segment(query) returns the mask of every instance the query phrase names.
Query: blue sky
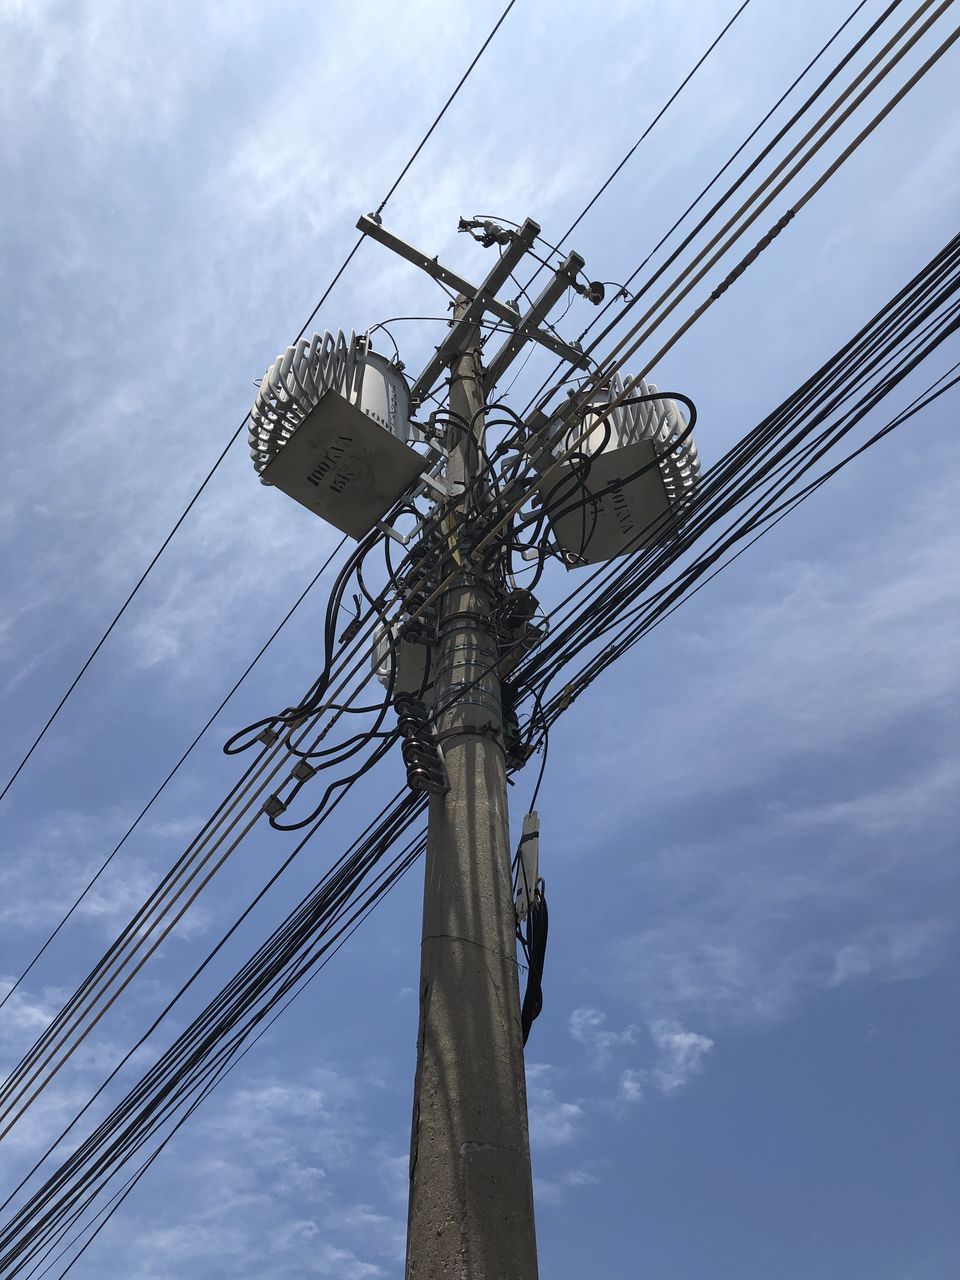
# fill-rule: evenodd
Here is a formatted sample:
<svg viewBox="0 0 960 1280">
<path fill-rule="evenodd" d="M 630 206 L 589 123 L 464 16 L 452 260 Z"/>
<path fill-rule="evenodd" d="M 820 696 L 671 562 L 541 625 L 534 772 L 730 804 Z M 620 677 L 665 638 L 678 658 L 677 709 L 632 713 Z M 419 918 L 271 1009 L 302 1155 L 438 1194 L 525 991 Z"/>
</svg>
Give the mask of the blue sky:
<svg viewBox="0 0 960 1280">
<path fill-rule="evenodd" d="M 543 1011 L 527 1050 L 542 1276 L 735 1280 L 947 1280 L 959 1265 L 957 1127 L 956 909 L 958 560 L 956 399 L 948 395 L 839 476 L 633 651 L 557 724 L 540 805 L 552 922 Z M 295 334 L 354 238 L 355 217 L 375 206 L 500 11 L 496 5 L 45 3 L 0 9 L 0 160 L 8 482 L 3 488 L 2 773 L 6 777 L 251 402 L 255 380 Z M 319 1274 L 354 1280 L 401 1275 L 415 1027 L 420 875 L 415 869 L 178 1138 L 73 1274 L 126 1274 L 145 1280 Z M 256 479 L 242 444 L 229 457 L 0 811 L 0 975 L 15 976 L 335 543 L 332 531 Z M 733 11 L 733 2 L 580 4 L 521 0 L 384 215 L 388 227 L 476 278 L 490 260 L 455 228 L 459 215 L 535 216 L 548 236 L 561 233 Z M 799 384 L 956 231 L 960 148 L 955 49 L 657 369 L 656 381 L 688 392 L 699 406 L 698 444 L 705 468 Z M 593 277 L 616 281 L 630 272 L 837 25 L 846 7 L 756 0 L 572 238 Z M 236 776 L 219 746 L 240 724 L 298 696 L 320 665 L 322 592 L 302 609 L 3 1016 L 4 1057 L 14 1061 L 132 913 Z M 281 859 L 290 838 L 258 829 L 0 1152 L 4 1185 L 15 1180 Z M 157 1044 L 160 1049 L 285 913 L 398 782 L 398 761 L 388 759 L 300 857 Z M 319 316 L 320 327 L 361 329 L 391 315 L 444 315 L 445 297 L 421 274 L 367 243 Z M 959 357 L 953 344 L 901 387 L 871 420 L 875 429 Z M 411 369 L 438 340 L 437 324 L 395 326 Z M 541 365 L 533 358 L 512 394 L 519 408 Z M 592 316 L 578 300 L 563 323 L 572 337 Z"/>
</svg>

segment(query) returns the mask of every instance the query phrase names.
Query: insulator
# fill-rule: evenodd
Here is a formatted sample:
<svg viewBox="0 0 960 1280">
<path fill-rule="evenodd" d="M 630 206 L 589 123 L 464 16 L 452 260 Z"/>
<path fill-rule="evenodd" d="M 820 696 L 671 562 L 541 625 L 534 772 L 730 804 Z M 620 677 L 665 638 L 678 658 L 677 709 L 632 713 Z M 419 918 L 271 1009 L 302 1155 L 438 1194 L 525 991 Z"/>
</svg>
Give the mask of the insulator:
<svg viewBox="0 0 960 1280">
<path fill-rule="evenodd" d="M 409 767 L 430 767 L 438 764 L 440 759 L 438 749 L 434 743 L 421 739 L 406 739 L 402 745 L 402 755 L 405 762 Z"/>
<path fill-rule="evenodd" d="M 422 768 L 416 768 L 408 772 L 408 784 L 412 790 L 424 792 L 431 794 L 443 794 L 446 790 L 446 779 L 442 776 Z"/>
<path fill-rule="evenodd" d="M 425 723 L 429 714 L 427 706 L 423 700 L 412 697 L 407 694 L 400 694 L 395 698 L 394 703 L 395 710 L 399 716 L 409 717 L 419 721 Z"/>
</svg>

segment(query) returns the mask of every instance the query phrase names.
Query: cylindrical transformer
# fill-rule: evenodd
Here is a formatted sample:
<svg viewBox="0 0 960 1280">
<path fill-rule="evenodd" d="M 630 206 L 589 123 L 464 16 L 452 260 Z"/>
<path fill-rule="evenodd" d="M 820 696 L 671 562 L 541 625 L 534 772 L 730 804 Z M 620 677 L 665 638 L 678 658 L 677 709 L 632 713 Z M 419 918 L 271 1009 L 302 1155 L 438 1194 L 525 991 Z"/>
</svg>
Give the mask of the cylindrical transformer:
<svg viewBox="0 0 960 1280">
<path fill-rule="evenodd" d="M 624 394 L 625 387 L 618 375 L 614 375 L 608 387 L 597 393 L 580 419 L 564 435 L 559 451 L 566 451 L 584 436 L 577 449 L 583 456 L 608 455 L 615 450 L 649 440 L 654 446 L 671 499 L 680 497 L 696 484 L 700 473 L 699 455 L 691 435 L 672 450 L 670 445 L 682 437 L 688 426 L 679 405 L 672 399 L 655 399 L 639 403 L 618 405 L 602 419 L 605 408 Z M 658 386 L 641 379 L 634 383 L 627 383 L 626 401 L 635 396 L 657 396 Z"/>
<path fill-rule="evenodd" d="M 263 473 L 327 390 L 333 389 L 404 444 L 409 436 L 410 399 L 408 386 L 397 364 L 372 350 L 367 339 L 352 333 L 348 340 L 341 330 L 335 335 L 329 332 L 298 341 L 274 361 L 262 379 L 250 416 L 249 444 L 254 467 L 265 484 Z"/>
<path fill-rule="evenodd" d="M 561 465 L 575 483 L 553 485 L 544 500 L 553 532 L 568 567 L 598 562 L 654 543 L 676 531 L 676 520 L 692 495 L 700 475 L 700 458 L 679 405 L 670 397 L 659 397 L 656 385 L 637 378 L 624 384 L 616 374 L 605 388 L 595 394 L 579 420 L 564 427 L 555 446 L 558 455 L 576 449 Z"/>
</svg>

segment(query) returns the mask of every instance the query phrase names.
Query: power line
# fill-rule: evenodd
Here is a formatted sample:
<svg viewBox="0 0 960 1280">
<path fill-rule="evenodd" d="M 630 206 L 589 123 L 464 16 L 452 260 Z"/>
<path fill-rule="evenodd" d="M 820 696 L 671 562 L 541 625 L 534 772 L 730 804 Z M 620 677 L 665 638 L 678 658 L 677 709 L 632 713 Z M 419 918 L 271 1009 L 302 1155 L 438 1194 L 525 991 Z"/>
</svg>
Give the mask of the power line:
<svg viewBox="0 0 960 1280">
<path fill-rule="evenodd" d="M 34 1258 L 45 1233 L 53 1229 L 92 1185 L 95 1191 L 163 1124 L 178 1099 L 185 1100 L 241 1048 L 244 1040 L 317 963 L 360 914 L 402 874 L 401 863 L 419 856 L 422 839 L 418 833 L 384 874 L 365 891 L 359 886 L 423 807 L 424 800 L 406 793 L 388 804 L 352 846 L 231 981 L 158 1060 L 140 1083 L 112 1112 L 0 1234 L 0 1249 L 10 1248 L 0 1265 L 14 1264 L 7 1274 L 16 1275 Z M 170 1008 L 249 913 L 249 907 L 166 1008 Z M 288 863 L 314 834 L 312 830 L 288 857 Z M 103 1155 L 98 1155 L 112 1134 L 116 1135 Z M 358 904 L 357 892 L 367 895 Z"/>
<path fill-rule="evenodd" d="M 714 253 L 678 294 L 677 288 L 805 144 L 836 111 L 855 86 L 891 47 L 904 35 L 933 1 L 924 0 L 906 24 L 842 93 L 802 140 L 667 288 L 605 358 L 599 372 L 589 378 L 584 388 L 563 407 L 567 421 L 618 374 L 657 328 L 824 145 L 846 119 L 884 79 L 953 1 L 944 0 L 840 115 Z M 762 253 L 778 235 L 960 36 L 960 27 L 950 33 L 783 216 L 771 228 L 632 377 L 631 383 L 645 376 Z M 525 469 L 513 477 L 529 476 L 539 458 L 549 458 L 549 464 L 519 502 L 514 502 L 477 544 L 481 551 L 503 530 L 526 502 L 559 472 L 562 464 L 581 446 L 577 439 L 562 454 L 553 455 L 549 439 L 537 450 L 530 450 Z M 607 418 L 630 393 L 629 387 L 604 405 L 601 418 Z M 642 297 L 642 290 L 621 309 L 624 316 Z M 662 303 L 667 304 L 655 315 Z"/>
<path fill-rule="evenodd" d="M 904 375 L 904 371 L 916 364 L 949 332 L 956 329 L 956 317 L 948 311 L 935 317 L 932 303 L 920 296 L 918 285 L 910 304 L 921 303 L 909 312 L 911 341 L 916 345 L 908 352 L 909 359 L 901 360 L 901 368 L 867 392 L 855 408 L 858 415 L 848 419 L 840 430 L 831 429 L 814 438 L 809 433 L 823 421 L 823 412 L 795 434 L 794 441 L 804 440 L 803 449 L 788 459 L 791 443 L 781 445 L 780 440 L 771 431 L 769 422 L 764 423 L 757 439 L 737 446 L 733 453 L 738 470 L 736 474 L 726 469 L 725 489 L 721 489 L 716 482 L 708 488 L 713 505 L 709 513 L 710 519 L 701 518 L 696 528 L 697 536 L 701 535 L 713 522 L 754 491 L 760 483 L 770 481 L 776 475 L 778 488 L 774 491 L 770 490 L 754 503 L 749 516 L 749 523 L 741 523 L 735 535 L 726 541 L 727 547 L 738 538 L 742 538 L 746 530 L 756 528 L 759 521 L 767 519 L 771 509 L 771 503 L 779 500 L 796 477 L 803 474 L 814 461 L 857 421 Z M 564 692 L 548 706 L 542 727 L 546 729 L 551 717 L 555 719 L 610 661 L 623 654 L 652 624 L 651 619 L 662 618 L 665 610 L 673 607 L 697 576 L 701 576 L 708 565 L 715 562 L 718 554 L 713 547 L 709 552 L 701 556 L 695 567 L 696 573 L 685 570 L 678 586 L 673 583 L 658 592 L 654 601 L 655 611 L 645 613 L 638 623 L 637 615 L 643 606 L 636 603 L 637 594 L 642 586 L 636 562 L 611 575 L 615 580 L 612 586 L 609 582 L 599 587 L 601 608 L 597 611 L 595 599 L 592 614 L 582 625 L 580 637 L 567 625 L 564 635 L 543 648 L 532 661 L 527 663 L 520 673 L 531 689 L 530 682 L 535 671 L 546 678 L 538 691 L 535 705 L 540 705 L 547 682 L 570 660 L 570 650 L 564 655 L 559 646 L 575 637 L 582 643 L 596 641 L 616 625 L 620 628 L 612 643 L 567 687 L 572 693 Z M 351 573 L 356 572 L 358 585 L 371 602 L 373 613 L 384 616 L 377 603 L 378 598 L 372 597 L 363 586 L 360 568 L 372 545 L 359 548 L 346 567 L 349 573 L 342 572 L 331 602 L 332 612 L 328 612 L 327 662 L 324 673 L 304 702 L 286 713 L 280 718 L 292 729 L 306 709 L 309 715 L 319 714 L 324 708 L 318 706 L 318 699 L 325 699 L 325 706 L 329 708 L 330 702 L 327 696 L 332 671 L 330 630 L 332 621 L 336 620 L 339 603 Z M 906 92 L 952 41 L 947 41 L 870 124 L 802 199 L 801 205 L 816 191 Z M 873 334 L 871 338 L 872 346 L 865 346 L 849 364 L 850 370 L 862 372 L 875 372 L 882 363 L 893 359 L 897 349 L 892 339 L 884 346 L 879 345 L 879 335 Z M 761 447 L 767 451 L 762 464 L 749 482 L 743 479 L 740 470 L 751 449 L 758 457 Z M 830 377 L 839 388 L 833 402 L 833 406 L 852 396 L 851 372 L 846 372 L 847 384 L 841 383 L 839 371 L 831 370 Z M 370 757 L 358 771 L 341 781 L 349 787 L 389 745 L 389 741 L 384 741 L 372 752 Z M 777 425 L 777 430 L 786 430 L 789 423 L 795 425 L 795 419 L 778 411 L 778 417 L 784 420 Z M 753 259 L 749 255 L 724 283 L 723 288 Z M 356 735 L 363 745 L 372 742 L 374 735 L 369 729 L 365 734 Z M 670 562 L 661 558 L 656 564 L 657 574 L 662 573 Z M 320 808 L 324 817 L 327 798 L 339 783 L 335 783 L 329 788 Z M 702 515 L 706 505 L 702 502 L 690 509 L 697 515 Z M 305 760 L 317 753 L 311 749 L 296 753 Z M 347 744 L 340 744 L 324 753 L 343 751 Z M 590 582 L 593 586 L 603 575 L 598 573 Z M 778 451 L 770 458 L 769 451 L 775 444 Z M 686 550 L 691 544 L 689 537 L 681 549 Z M 942 273 L 947 269 L 939 264 L 936 269 Z M 928 280 L 925 285 L 929 292 L 932 283 Z M 905 303 L 901 311 L 906 316 L 907 308 Z M 804 161 L 815 153 L 812 149 Z M 757 514 L 757 502 L 762 503 Z M 120 1149 L 115 1149 L 118 1157 L 121 1153 Z M 902 324 L 903 314 L 897 320 Z M 472 429 L 472 423 L 464 423 Z M 386 740 L 391 735 L 382 735 Z"/>
<path fill-rule="evenodd" d="M 189 514 L 249 420 L 248 412 L 235 429 L 221 452 L 100 638 L 69 685 L 54 709 L 0 792 L 1 803 L 27 763 L 144 583 L 146 579 Z M 515 4 L 517 0 L 510 0 L 473 58 L 377 207 L 377 216 L 381 213 L 419 156 Z M 297 336 L 302 337 L 352 261 L 365 237 L 361 235 L 333 276 Z"/>
<path fill-rule="evenodd" d="M 344 537 L 314 576 L 201 728 L 173 767 L 101 864 L 28 964 L 0 1000 L 0 1010 L 16 991 L 46 951 L 157 800 L 276 638 L 348 540 Z"/>
<path fill-rule="evenodd" d="M 960 236 L 949 244 L 834 356 L 721 460 L 678 543 L 629 556 L 625 562 L 593 573 L 576 616 L 522 666 L 518 677 L 529 689 L 538 688 L 530 723 L 535 732 L 555 721 L 594 678 L 683 600 L 723 550 L 809 492 L 857 454 L 851 455 L 781 505 L 788 488 L 960 325 Z M 232 981 L 143 1081 L 15 1217 L 3 1239 L 18 1267 L 28 1264 L 72 1215 L 87 1206 L 130 1157 L 174 1112 L 170 1109 L 189 1100 L 246 1040 L 234 1032 L 238 1019 L 268 992 L 287 991 L 304 971 L 299 948 L 307 944 L 318 957 L 317 898 L 303 903 L 243 969 L 255 986 L 243 989 Z M 387 837 L 406 825 L 399 809 L 388 819 L 391 801 L 324 881 L 324 919 L 341 920 L 344 912 L 355 911 L 351 878 L 360 866 L 350 859 L 372 854 L 371 838 L 384 857 Z M 764 483 L 769 487 L 719 540 L 645 605 L 638 595 L 735 506 L 760 491 Z M 619 632 L 548 705 L 542 720 L 539 711 L 547 684 L 588 644 L 596 645 L 615 626 Z M 856 453 L 860 453 L 947 389 L 951 369 Z M 203 964 L 202 969 L 236 928 L 235 924 Z M 134 1106 L 140 1119 L 128 1119 Z M 567 600 L 584 594 L 578 587 Z M 408 796 L 408 807 L 421 803 Z"/>
<path fill-rule="evenodd" d="M 869 0 L 860 1 L 728 158 L 631 273 L 615 295 L 608 299 L 577 338 L 582 342 L 620 298 L 630 299 L 629 287 L 656 254 L 693 211 L 836 41 Z M 783 138 L 833 80 L 903 0 L 893 0 L 887 8 L 858 40 L 775 136 L 760 152 L 672 255 L 674 260 Z M 563 367 L 563 361 L 559 361 L 530 399 L 524 411 L 528 413 Z M 602 338 L 601 334 L 591 345 L 591 351 Z"/>
<path fill-rule="evenodd" d="M 713 467 L 681 521 L 680 539 L 630 556 L 626 564 L 601 571 L 570 595 L 581 597 L 576 612 L 563 627 L 554 626 L 550 639 L 529 662 L 525 676 L 539 689 L 539 701 L 570 653 L 581 651 L 587 640 L 595 644 L 615 627 L 615 639 L 600 650 L 547 706 L 547 719 L 564 709 L 601 671 L 641 637 L 736 541 L 743 539 L 807 469 L 960 325 L 960 238 L 955 238 L 845 347 Z M 639 596 L 720 519 L 744 501 L 766 480 L 772 486 L 737 518 L 737 522 L 668 585 L 647 598 Z M 861 388 L 861 399 L 826 428 L 819 427 Z"/>
<path fill-rule="evenodd" d="M 691 80 L 713 52 L 723 38 L 748 6 L 750 0 L 743 1 L 674 91 L 563 234 L 559 238 L 561 244 L 569 237 L 606 191 Z"/>
</svg>

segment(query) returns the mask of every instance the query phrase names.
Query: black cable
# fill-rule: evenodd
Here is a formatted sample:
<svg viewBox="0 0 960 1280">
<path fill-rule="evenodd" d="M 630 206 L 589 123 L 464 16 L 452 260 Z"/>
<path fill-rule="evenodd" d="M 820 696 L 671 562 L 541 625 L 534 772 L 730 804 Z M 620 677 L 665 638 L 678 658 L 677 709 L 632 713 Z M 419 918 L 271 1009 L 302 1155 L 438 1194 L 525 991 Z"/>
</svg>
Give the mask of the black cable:
<svg viewBox="0 0 960 1280">
<path fill-rule="evenodd" d="M 868 1 L 860 0 L 856 6 L 737 148 L 627 278 L 623 287 L 631 285 L 638 275 L 699 204 L 795 89 L 801 83 Z M 702 230 L 707 223 L 734 194 L 807 111 L 903 0 L 892 0 L 880 16 L 855 43 L 802 105 L 706 214 L 675 252 L 671 260 Z M 528 402 L 525 413 L 544 397 L 545 389 L 563 367 L 563 360 L 557 364 Z M 580 343 L 619 299 L 614 296 L 604 304 L 578 338 Z M 614 325 L 620 323 L 626 313 L 622 311 L 605 331 L 590 343 L 589 350 L 593 350 Z M 634 293 L 629 302 L 638 296 Z"/>
<path fill-rule="evenodd" d="M 149 574 L 202 494 L 228 452 L 244 428 L 249 415 L 245 415 L 221 452 L 141 575 L 60 699 L 27 751 L 18 764 L 0 792 L 0 803 L 2 801 L 42 740 L 85 673 L 135 597 Z"/>
<path fill-rule="evenodd" d="M 891 386 L 895 384 L 905 374 L 899 373 L 896 375 L 891 375 L 886 378 L 883 384 L 879 385 L 877 392 L 873 393 L 860 402 L 856 407 L 861 417 L 863 413 L 869 410 L 877 401 L 877 396 L 881 394 L 887 394 Z M 913 364 L 917 363 L 926 354 L 939 342 L 943 340 L 942 336 L 936 337 L 931 338 L 926 351 L 922 352 L 918 350 L 913 360 Z M 876 366 L 880 356 L 875 357 L 871 356 L 866 366 L 868 369 Z M 669 604 L 670 602 L 669 595 L 664 595 L 664 592 L 658 593 L 659 599 L 659 603 L 662 605 L 664 601 Z M 766 424 L 762 424 L 764 427 L 764 435 L 769 437 L 769 432 L 767 431 Z M 953 324 L 952 328 L 944 331 L 947 332 L 954 332 L 957 325 Z M 832 441 L 828 441 L 822 448 L 830 447 Z M 728 505 L 730 501 L 737 500 L 741 500 L 738 498 L 731 498 L 726 500 Z M 848 391 L 843 398 L 848 398 L 850 393 Z M 621 641 L 620 653 L 624 651 L 622 647 L 623 642 Z M 779 457 L 784 456 L 783 450 L 780 452 Z M 743 450 L 738 448 L 742 457 Z M 743 491 L 743 485 L 740 486 L 741 494 Z M 605 650 L 603 654 L 608 655 L 608 650 Z M 596 671 L 590 677 L 595 678 Z M 769 474 L 770 469 L 768 464 L 767 473 Z M 916 310 L 914 316 L 914 321 L 916 318 Z M 888 347 L 886 351 L 893 350 Z M 568 700 L 565 705 L 570 705 Z M 921 318 L 924 312 L 920 312 Z M 928 309 L 927 314 L 931 314 Z M 818 443 L 818 448 L 821 447 Z M 619 654 L 614 655 L 619 657 Z"/>
<path fill-rule="evenodd" d="M 937 328 L 918 326 L 918 318 L 938 305 L 958 289 L 957 264 L 957 240 L 948 245 L 873 321 L 812 379 L 751 434 L 759 442 L 770 441 L 770 426 L 780 418 L 795 411 L 794 407 L 813 396 L 826 379 L 834 377 L 833 370 L 854 361 L 863 365 L 863 372 L 856 376 L 863 378 L 873 369 L 888 368 L 874 389 L 848 411 L 837 430 L 844 432 L 848 430 L 905 376 L 907 372 L 955 331 L 958 323 L 955 305 L 942 312 L 942 320 Z M 718 494 L 724 483 L 723 476 L 728 473 L 731 477 L 743 475 L 743 466 L 746 458 L 745 441 L 741 441 L 708 477 L 693 507 L 694 513 L 708 504 L 711 487 Z M 706 527 L 704 518 L 693 521 L 682 545 L 644 554 L 634 560 L 638 566 L 646 561 L 651 567 L 645 571 L 642 581 L 649 584 L 667 565 L 677 558 Z M 806 438 L 811 443 L 804 447 L 814 460 L 838 437 L 836 431 L 812 437 L 811 432 L 834 404 L 850 398 L 848 390 L 840 392 L 816 414 L 810 426 L 801 428 L 793 443 L 784 447 L 794 449 Z M 659 591 L 649 608 L 659 612 L 670 605 L 670 596 L 676 597 L 684 582 L 693 582 L 693 574 L 700 574 L 720 552 L 713 550 L 697 562 L 700 567 L 685 572 L 680 587 Z M 601 634 L 605 624 L 598 625 L 597 600 L 589 600 L 589 592 L 580 608 L 581 626 L 589 625 L 593 636 Z M 723 502 L 709 518 L 712 523 L 729 509 L 732 503 L 741 501 L 748 488 L 757 482 L 748 478 L 739 483 L 739 491 Z M 592 663 L 591 670 L 598 670 L 618 656 L 623 647 L 608 646 Z M 552 644 L 562 650 L 565 644 L 577 645 L 577 632 L 568 629 L 566 633 L 554 631 Z M 858 351 L 869 352 L 878 335 L 890 332 L 893 336 L 882 340 L 887 343 L 865 362 Z M 537 664 L 549 666 L 548 655 L 542 648 L 528 666 L 526 674 L 529 679 Z M 932 302 L 924 301 L 924 290 L 930 282 L 942 279 L 942 286 Z M 622 608 L 616 605 L 618 595 L 613 595 L 609 606 L 611 619 L 623 616 Z M 629 566 L 626 571 L 616 571 L 625 582 L 640 571 Z M 953 264 L 951 278 L 942 278 L 941 263 Z M 911 343 L 918 331 L 922 338 L 909 350 L 904 350 L 903 342 Z M 898 331 L 890 330 L 888 315 L 893 317 L 900 326 Z M 584 677 L 578 677 L 575 683 L 578 694 L 582 690 Z M 765 464 L 767 473 L 773 475 L 769 464 Z M 785 456 L 782 449 L 776 457 Z M 757 520 L 748 514 L 746 520 Z M 639 579 L 632 592 L 641 584 Z M 743 524 L 745 530 L 753 525 Z M 720 479 L 710 479 L 716 474 Z"/>
<path fill-rule="evenodd" d="M 375 217 L 380 215 L 391 197 L 415 161 L 482 56 L 516 3 L 516 0 L 509 1 L 473 59 L 450 94 L 420 142 L 381 202 L 377 207 Z"/>
<path fill-rule="evenodd" d="M 532 1025 L 543 1009 L 543 994 L 542 987 L 549 922 L 544 880 L 540 877 L 529 900 L 525 925 L 525 932 L 522 939 L 529 966 L 526 985 L 521 1007 L 522 1044 L 526 1045 Z"/>
<path fill-rule="evenodd" d="M 173 1137 L 206 1099 L 236 1067 L 289 1007 L 315 979 L 375 908 L 386 894 L 410 868 L 425 846 L 425 839 L 421 838 L 420 847 L 407 856 L 395 876 L 379 896 L 368 905 L 363 913 L 317 966 L 286 999 L 257 1033 L 204 1087 L 201 1092 L 147 1159 L 91 1222 L 102 1216 L 103 1220 L 90 1238 L 60 1274 L 59 1280 L 72 1268 L 165 1148 Z M 76 1243 L 81 1231 L 70 1244 Z M 55 1261 L 62 1257 L 65 1249 Z"/>
<path fill-rule="evenodd" d="M 249 420 L 247 412 L 232 434 L 220 454 L 114 617 L 70 684 L 30 747 L 0 792 L 1 802 L 53 723 L 62 708 L 125 612 L 149 574 L 185 520 Z M 376 209 L 376 217 L 380 215 L 423 149 L 516 2 L 510 1 L 456 85 Z M 297 335 L 296 341 L 302 337 L 355 256 L 366 236 L 361 235 L 329 283 Z"/>
<path fill-rule="evenodd" d="M 259 949 L 238 975 L 176 1041 L 147 1074 L 146 1082 L 162 1076 L 166 1064 L 177 1059 L 196 1028 L 227 1000 L 245 973 L 253 989 L 259 990 L 270 977 L 269 957 L 280 940 L 293 930 L 291 937 L 300 937 L 305 926 L 325 904 L 335 906 L 344 886 L 349 885 L 370 849 L 378 849 L 387 833 L 404 825 L 423 808 L 423 801 L 409 793 L 402 793 L 381 810 L 346 854 L 338 860 L 320 883 L 304 897 L 287 919 Z M 144 1043 L 184 994 L 195 982 L 318 829 L 319 822 L 297 845 L 168 1003 L 136 1044 L 107 1077 L 95 1093 L 0 1207 L 5 1207 L 53 1150 L 65 1137 L 131 1057 Z M 89 1152 L 109 1126 L 108 1117 L 67 1161 L 71 1168 Z M 145 1087 L 142 1082 L 133 1092 L 138 1097 Z M 0 1243 L 8 1238 L 5 1232 L 0 1232 Z M 22 1210 L 15 1217 L 20 1220 Z"/>
<path fill-rule="evenodd" d="M 937 330 L 924 322 L 925 328 L 919 331 L 925 334 L 923 343 L 916 347 L 905 366 L 905 371 L 914 366 L 932 349 L 940 344 L 947 333 L 955 332 L 958 321 L 949 310 L 943 311 L 942 303 L 935 298 L 930 302 L 924 296 L 922 285 L 926 284 L 932 279 L 942 279 L 941 297 L 946 298 L 951 289 L 957 289 L 956 270 L 952 279 L 938 273 L 938 268 L 931 268 L 916 281 L 914 288 L 907 287 L 899 296 L 899 306 L 894 308 L 892 313 L 902 333 L 912 335 L 918 332 L 916 321 L 925 314 L 936 315 L 930 308 L 938 305 L 946 318 Z M 892 323 L 884 314 L 878 322 L 867 326 L 862 330 L 863 342 L 849 344 L 841 353 L 841 364 L 854 371 L 856 378 L 862 380 L 874 370 L 881 370 L 891 363 L 896 348 L 890 345 L 898 341 L 896 329 L 891 328 Z M 803 396 L 791 396 L 787 402 L 786 418 L 781 412 L 776 412 L 751 434 L 769 450 L 774 441 L 768 422 L 783 418 L 781 432 L 786 427 L 797 407 L 809 402 L 815 408 L 815 402 L 825 381 L 831 380 L 836 382 L 840 375 L 835 357 L 803 388 Z M 849 415 L 859 417 L 877 402 L 877 397 L 885 394 L 906 375 L 898 366 L 886 373 L 876 387 L 852 406 Z M 833 402 L 841 403 L 850 400 L 852 390 L 839 382 Z M 823 410 L 814 414 L 814 421 L 804 429 L 806 437 L 823 418 Z M 741 461 L 747 451 L 742 443 L 731 452 Z M 816 445 L 820 452 L 829 446 L 829 439 L 824 438 Z M 877 334 L 887 334 L 891 336 L 883 338 L 884 346 L 877 348 Z M 669 604 L 668 596 L 659 592 L 659 602 Z M 532 936 L 527 944 L 527 952 L 532 950 Z M 535 1006 L 536 993 L 532 990 L 531 999 Z M 768 462 L 765 466 L 765 475 L 771 470 Z M 608 656 L 608 649 L 603 649 L 604 661 Z M 627 572 L 632 572 L 632 566 L 627 566 Z M 596 670 L 589 674 L 595 679 Z M 922 403 L 928 403 L 927 399 L 922 399 Z"/>
<path fill-rule="evenodd" d="M 137 816 L 88 882 L 48 937 L 0 1001 L 1 1009 L 28 975 L 145 816 L 231 699 L 315 585 L 346 542 L 345 536 L 317 572 L 205 723 Z"/>
<path fill-rule="evenodd" d="M 751 0 L 744 0 L 644 130 L 559 239 L 560 244 L 564 243 L 605 192 L 660 120 L 746 8 Z M 529 289 L 542 268 L 537 268 L 525 287 Z"/>
</svg>

